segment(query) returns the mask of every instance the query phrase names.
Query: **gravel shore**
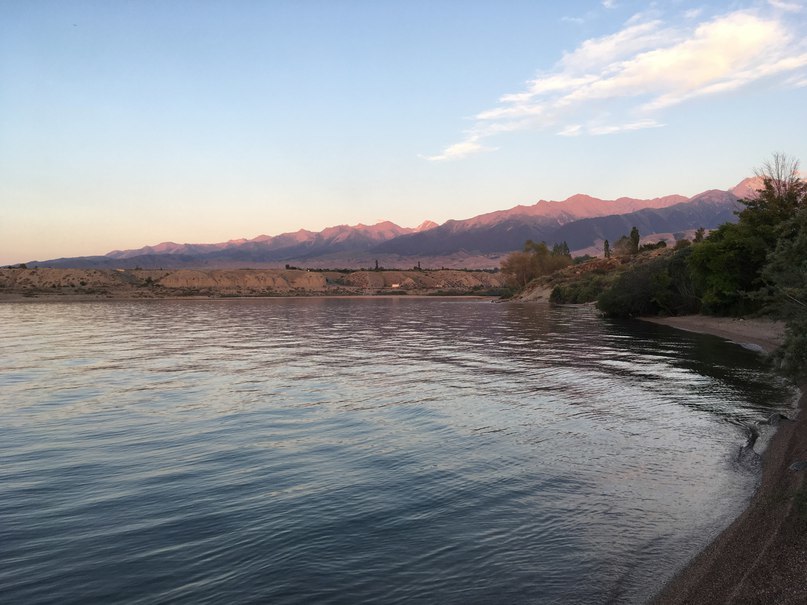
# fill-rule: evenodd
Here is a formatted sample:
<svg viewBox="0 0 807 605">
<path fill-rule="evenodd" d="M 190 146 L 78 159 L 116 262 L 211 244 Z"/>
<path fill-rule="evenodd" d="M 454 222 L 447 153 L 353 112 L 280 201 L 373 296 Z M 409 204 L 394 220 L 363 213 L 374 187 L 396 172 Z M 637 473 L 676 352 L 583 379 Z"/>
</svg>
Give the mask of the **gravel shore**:
<svg viewBox="0 0 807 605">
<path fill-rule="evenodd" d="M 746 510 L 703 551 L 688 563 L 662 590 L 651 602 L 657 605 L 678 604 L 807 604 L 807 448 L 807 384 L 802 384 L 799 412 L 794 419 L 779 421 L 776 433 L 763 455 L 763 471 L 761 483 Z M 753 344 L 770 353 L 782 340 L 782 326 L 776 322 L 690 316 L 675 318 L 653 318 L 649 321 L 692 331 L 717 335 L 744 345 Z"/>
</svg>

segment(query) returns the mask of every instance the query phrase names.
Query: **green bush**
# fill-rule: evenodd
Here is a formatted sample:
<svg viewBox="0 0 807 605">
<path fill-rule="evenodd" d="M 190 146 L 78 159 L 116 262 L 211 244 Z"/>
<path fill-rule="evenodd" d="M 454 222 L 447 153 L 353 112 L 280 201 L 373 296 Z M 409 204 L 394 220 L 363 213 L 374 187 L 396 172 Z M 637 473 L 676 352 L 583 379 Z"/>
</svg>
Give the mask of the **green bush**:
<svg viewBox="0 0 807 605">
<path fill-rule="evenodd" d="M 691 248 L 686 248 L 675 253 L 636 265 L 619 275 L 613 284 L 602 292 L 597 300 L 597 307 L 609 316 L 620 317 L 631 317 L 662 314 L 667 315 L 675 315 L 699 312 L 700 304 L 698 296 L 687 269 L 687 259 L 691 252 Z"/>
<path fill-rule="evenodd" d="M 591 273 L 585 279 L 565 284 L 558 285 L 553 288 L 549 301 L 558 304 L 579 304 L 592 302 L 596 301 L 598 296 L 608 287 L 610 280 L 602 275 L 598 275 Z"/>
</svg>

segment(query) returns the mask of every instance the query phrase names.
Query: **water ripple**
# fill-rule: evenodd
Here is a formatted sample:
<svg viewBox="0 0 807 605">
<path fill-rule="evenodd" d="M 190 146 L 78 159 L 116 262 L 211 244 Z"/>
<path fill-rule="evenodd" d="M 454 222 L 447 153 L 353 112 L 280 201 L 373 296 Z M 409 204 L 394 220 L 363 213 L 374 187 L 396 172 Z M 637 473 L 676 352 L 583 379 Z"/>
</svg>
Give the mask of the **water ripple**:
<svg viewBox="0 0 807 605">
<path fill-rule="evenodd" d="M 589 309 L 490 304 L 479 300 L 327 299 L 8 304 L 1 306 L 0 434 L 0 591 L 9 602 L 217 603 L 222 601 L 289 603 L 435 602 L 448 603 L 561 603 L 640 602 L 739 511 L 752 488 L 759 469 L 735 463 L 748 425 L 788 406 L 793 394 L 760 369 L 756 354 L 714 339 L 649 325 L 605 322 Z"/>
</svg>

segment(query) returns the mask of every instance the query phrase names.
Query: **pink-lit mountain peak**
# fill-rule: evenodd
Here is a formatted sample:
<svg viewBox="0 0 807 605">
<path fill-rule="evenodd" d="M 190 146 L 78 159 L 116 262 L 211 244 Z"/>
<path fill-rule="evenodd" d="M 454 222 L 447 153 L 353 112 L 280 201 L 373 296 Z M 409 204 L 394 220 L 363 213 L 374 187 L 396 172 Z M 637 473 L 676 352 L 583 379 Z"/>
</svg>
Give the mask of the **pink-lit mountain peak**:
<svg viewBox="0 0 807 605">
<path fill-rule="evenodd" d="M 372 225 L 338 225 L 316 232 L 302 229 L 273 236 L 261 235 L 249 240 L 239 239 L 213 244 L 178 244 L 174 242 L 166 242 L 133 250 L 118 250 L 108 253 L 108 257 L 122 259 L 143 255 L 195 255 L 244 248 L 267 250 L 291 249 L 295 246 L 319 250 L 334 244 L 339 250 L 372 245 L 378 245 L 403 235 L 410 235 L 429 231 L 441 227 L 443 233 L 459 233 L 469 230 L 486 229 L 507 222 L 539 224 L 561 226 L 577 220 L 632 213 L 644 209 L 662 209 L 713 194 L 719 202 L 725 193 L 716 190 L 712 192 L 704 192 L 693 198 L 676 195 L 647 199 L 621 197 L 614 200 L 606 200 L 579 193 L 561 201 L 541 200 L 531 205 L 518 205 L 505 210 L 500 210 L 461 220 L 453 220 L 440 227 L 433 221 L 425 221 L 416 228 L 402 227 L 390 221 L 380 221 Z M 739 198 L 752 197 L 763 184 L 757 176 L 742 181 L 728 192 Z"/>
<path fill-rule="evenodd" d="M 745 179 L 730 190 L 732 194 L 736 195 L 739 199 L 743 199 L 756 197 L 758 191 L 764 187 L 763 178 L 756 176 Z"/>
<path fill-rule="evenodd" d="M 497 211 L 477 216 L 460 222 L 469 227 L 481 227 L 498 223 L 511 218 L 522 217 L 539 217 L 564 223 L 573 220 L 628 213 L 647 208 L 662 208 L 687 201 L 685 196 L 673 195 L 645 200 L 625 197 L 621 197 L 615 200 L 606 200 L 583 194 L 576 194 L 564 200 L 558 201 L 541 200 L 532 205 L 519 205 L 506 210 Z"/>
<path fill-rule="evenodd" d="M 356 225 L 339 225 L 327 228 L 320 232 L 321 237 L 328 239 L 335 238 L 340 239 L 345 239 L 358 236 L 380 241 L 388 239 L 413 232 L 415 229 L 401 227 L 398 225 L 389 221 L 382 221 L 372 225 L 367 225 L 360 223 Z"/>
<path fill-rule="evenodd" d="M 404 228 L 390 221 L 381 221 L 373 225 L 339 225 L 327 228 L 317 233 L 303 229 L 293 232 L 283 233 L 275 236 L 261 235 L 251 239 L 237 239 L 211 244 L 180 244 L 173 242 L 166 242 L 137 249 L 123 250 L 115 250 L 106 254 L 107 257 L 122 259 L 143 255 L 164 254 L 174 255 L 207 253 L 250 244 L 271 248 L 280 248 L 293 245 L 325 241 L 335 244 L 357 240 L 367 240 L 379 243 L 393 238 L 437 226 L 437 224 L 427 221 L 417 228 Z"/>
</svg>

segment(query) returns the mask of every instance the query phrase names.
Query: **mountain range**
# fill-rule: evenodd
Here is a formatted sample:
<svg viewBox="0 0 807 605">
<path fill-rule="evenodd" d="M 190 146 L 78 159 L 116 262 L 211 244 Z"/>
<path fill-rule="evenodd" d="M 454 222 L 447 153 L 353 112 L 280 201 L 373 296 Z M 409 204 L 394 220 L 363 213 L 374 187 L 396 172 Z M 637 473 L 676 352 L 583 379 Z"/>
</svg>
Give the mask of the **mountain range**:
<svg viewBox="0 0 807 605">
<path fill-rule="evenodd" d="M 505 254 L 522 248 L 526 240 L 545 241 L 550 245 L 564 241 L 577 253 L 601 254 L 603 239 L 613 242 L 636 226 L 645 241 L 669 240 L 688 234 L 700 227 L 711 230 L 723 223 L 735 221 L 740 199 L 752 196 L 761 186 L 759 179 L 753 176 L 728 190 L 709 190 L 689 198 L 677 194 L 646 200 L 625 197 L 607 201 L 578 193 L 563 201 L 540 201 L 532 205 L 521 205 L 461 220 L 450 220 L 440 225 L 428 220 L 415 228 L 405 228 L 388 221 L 373 225 L 335 226 L 316 232 L 304 230 L 272 236 L 262 235 L 252 239 L 238 239 L 212 244 L 179 244 L 170 242 L 129 250 L 115 250 L 103 255 L 29 262 L 31 266 L 86 268 L 180 268 L 184 267 L 235 268 L 243 267 L 262 268 L 290 265 L 302 267 L 371 267 L 377 262 L 386 267 L 411 267 L 421 262 L 424 267 L 496 268 Z"/>
</svg>

